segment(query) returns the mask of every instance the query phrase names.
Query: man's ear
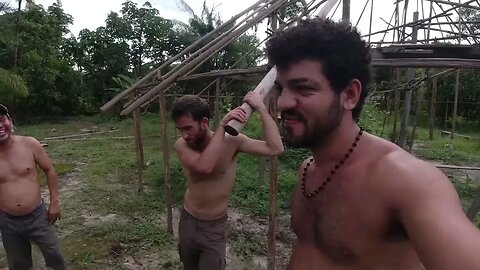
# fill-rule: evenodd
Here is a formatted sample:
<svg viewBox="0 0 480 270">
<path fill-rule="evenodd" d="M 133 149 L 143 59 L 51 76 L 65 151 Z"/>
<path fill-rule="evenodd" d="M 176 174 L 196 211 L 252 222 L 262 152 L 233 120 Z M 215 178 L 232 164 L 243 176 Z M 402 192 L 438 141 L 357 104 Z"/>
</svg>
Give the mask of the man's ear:
<svg viewBox="0 0 480 270">
<path fill-rule="evenodd" d="M 208 127 L 209 123 L 209 119 L 207 117 L 203 117 L 201 121 L 201 123 L 204 128 Z"/>
<path fill-rule="evenodd" d="M 345 88 L 342 92 L 341 95 L 341 100 L 343 108 L 343 109 L 352 111 L 355 108 L 359 102 L 362 91 L 362 86 L 361 82 L 357 79 L 353 79 Z"/>
</svg>

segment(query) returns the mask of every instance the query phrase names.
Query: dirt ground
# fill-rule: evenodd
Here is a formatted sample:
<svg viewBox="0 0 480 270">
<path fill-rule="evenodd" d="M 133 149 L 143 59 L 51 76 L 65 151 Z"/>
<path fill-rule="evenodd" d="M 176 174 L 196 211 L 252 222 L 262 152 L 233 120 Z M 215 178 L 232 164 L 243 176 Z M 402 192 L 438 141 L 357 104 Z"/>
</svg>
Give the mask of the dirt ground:
<svg viewBox="0 0 480 270">
<path fill-rule="evenodd" d="M 268 219 L 254 218 L 239 209 L 229 209 L 227 236 L 229 240 L 227 244 L 227 270 L 267 269 L 266 245 L 267 241 Z M 75 208 L 80 215 L 81 224 L 60 226 L 63 220 L 58 221 L 57 231 L 63 246 L 72 245 L 68 238 L 84 227 L 93 227 L 104 226 L 114 223 L 129 223 L 128 217 L 115 214 L 102 214 L 94 213 L 86 209 L 82 209 L 82 205 L 75 205 L 79 202 L 75 198 L 78 192 L 82 187 L 82 182 L 77 173 L 73 172 L 60 176 L 60 190 L 62 207 Z M 175 244 L 169 248 L 160 250 L 145 250 L 133 253 L 124 251 L 129 248 L 122 244 L 112 244 L 108 247 L 109 251 L 108 266 L 103 264 L 93 269 L 120 269 L 131 270 L 164 269 L 181 269 L 178 253 Z M 290 217 L 285 215 L 278 217 L 276 239 L 276 261 L 277 269 L 284 269 L 288 262 L 294 237 L 289 227 Z M 236 254 L 232 238 L 239 237 L 249 238 L 250 235 L 255 237 L 258 246 L 246 254 Z M 37 248 L 33 246 L 34 269 L 45 269 L 42 256 Z M 173 208 L 173 223 L 175 239 L 178 237 L 179 207 Z M 0 269 L 8 269 L 2 245 L 0 251 Z M 161 224 L 166 224 L 166 217 L 162 213 L 152 218 Z M 48 191 L 45 187 L 42 191 L 42 196 L 48 204 Z M 82 243 L 78 248 L 87 247 L 88 244 Z M 78 242 L 84 242 L 80 238 Z"/>
</svg>

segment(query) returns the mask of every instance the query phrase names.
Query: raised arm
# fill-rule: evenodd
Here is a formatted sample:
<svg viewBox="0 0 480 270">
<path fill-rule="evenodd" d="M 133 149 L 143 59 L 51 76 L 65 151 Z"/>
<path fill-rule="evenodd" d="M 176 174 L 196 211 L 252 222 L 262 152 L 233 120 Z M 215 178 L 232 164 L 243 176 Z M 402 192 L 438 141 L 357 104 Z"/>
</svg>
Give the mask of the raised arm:
<svg viewBox="0 0 480 270">
<path fill-rule="evenodd" d="M 396 209 L 400 219 L 422 262 L 427 269 L 441 270 L 456 269 L 472 270 L 480 268 L 480 257 L 477 253 L 480 249 L 480 232 L 466 217 L 457 194 L 447 177 L 440 170 L 425 162 L 416 160 L 402 165 L 409 168 L 397 172 L 391 171 L 391 175 L 396 175 L 399 184 L 394 194 Z"/>
<path fill-rule="evenodd" d="M 264 104 L 262 100 L 258 94 L 253 92 L 249 92 L 243 100 L 252 106 L 260 116 L 262 124 L 262 128 L 265 140 L 258 140 L 252 139 L 244 135 L 239 135 L 239 151 L 254 155 L 263 156 L 275 156 L 279 155 L 283 153 L 284 149 L 280 134 L 277 126 L 275 122 L 270 115 Z"/>
<path fill-rule="evenodd" d="M 34 151 L 34 156 L 36 164 L 42 169 L 46 176 L 47 184 L 49 191 L 50 198 L 49 213 L 49 221 L 52 223 L 61 218 L 59 201 L 58 184 L 58 177 L 52 163 L 49 158 L 47 154 L 40 143 L 36 139 L 32 138 L 28 138 L 29 142 L 31 146 Z"/>
<path fill-rule="evenodd" d="M 242 109 L 238 107 L 227 114 L 220 122 L 210 141 L 206 147 L 202 152 L 198 152 L 190 148 L 185 141 L 185 140 L 181 138 L 176 141 L 174 148 L 177 153 L 182 164 L 190 171 L 202 174 L 209 174 L 214 170 L 215 166 L 222 154 L 223 147 L 225 136 L 225 126 L 231 119 L 235 119 L 241 122 L 246 122 L 246 114 Z"/>
</svg>

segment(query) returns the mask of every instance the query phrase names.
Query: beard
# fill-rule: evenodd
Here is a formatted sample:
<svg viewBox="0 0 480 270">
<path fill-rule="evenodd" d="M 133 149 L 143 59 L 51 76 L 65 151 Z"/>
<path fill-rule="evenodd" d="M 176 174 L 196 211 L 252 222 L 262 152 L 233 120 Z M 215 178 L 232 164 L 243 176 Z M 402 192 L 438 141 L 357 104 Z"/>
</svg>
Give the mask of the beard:
<svg viewBox="0 0 480 270">
<path fill-rule="evenodd" d="M 205 143 L 207 133 L 206 130 L 201 127 L 198 129 L 200 129 L 199 133 L 195 136 L 195 139 L 190 142 L 187 142 L 188 145 L 193 149 L 197 150 L 201 150 L 202 147 Z"/>
<path fill-rule="evenodd" d="M 293 117 L 304 123 L 304 130 L 302 134 L 298 135 L 295 135 L 292 129 L 284 126 L 285 140 L 286 145 L 293 148 L 314 148 L 325 144 L 332 133 L 340 125 L 342 116 L 339 96 L 335 95 L 335 97 L 332 101 L 327 111 L 326 117 L 322 118 L 316 117 L 309 121 L 307 119 L 302 113 L 295 110 L 286 110 L 282 112 L 282 118 L 286 115 Z"/>
</svg>

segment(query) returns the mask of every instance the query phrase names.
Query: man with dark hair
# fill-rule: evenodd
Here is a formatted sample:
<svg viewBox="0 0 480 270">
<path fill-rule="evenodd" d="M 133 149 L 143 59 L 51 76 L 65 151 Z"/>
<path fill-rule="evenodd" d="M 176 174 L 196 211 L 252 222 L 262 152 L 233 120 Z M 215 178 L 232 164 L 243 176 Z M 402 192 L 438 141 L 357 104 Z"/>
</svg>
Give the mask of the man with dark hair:
<svg viewBox="0 0 480 270">
<path fill-rule="evenodd" d="M 225 229 L 227 217 L 228 200 L 232 190 L 235 178 L 237 153 L 242 152 L 249 154 L 263 156 L 275 156 L 283 153 L 283 146 L 278 129 L 274 121 L 270 116 L 263 102 L 258 94 L 249 92 L 243 100 L 253 107 L 260 116 L 264 133 L 265 141 L 252 139 L 242 134 L 231 136 L 225 133 L 225 126 L 230 120 L 235 119 L 241 122 L 246 122 L 246 115 L 241 107 L 232 110 L 221 120 L 215 132 L 209 129 L 210 110 L 206 101 L 197 96 L 188 95 L 180 98 L 173 104 L 172 117 L 182 137 L 177 140 L 174 147 L 181 162 L 187 182 L 187 186 L 179 226 L 179 253 L 185 269 L 216 270 L 225 269 L 226 242 L 225 235 Z"/>
<path fill-rule="evenodd" d="M 466 217 L 457 194 L 446 176 L 432 165 L 416 158 L 392 143 L 363 131 L 357 124 L 364 100 L 368 92 L 370 56 L 369 47 L 361 38 L 359 33 L 349 25 L 317 18 L 303 20 L 296 26 L 278 33 L 267 43 L 267 53 L 270 63 L 276 66 L 278 71 L 276 86 L 280 93 L 278 105 L 285 131 L 285 139 L 288 146 L 310 149 L 312 156 L 302 163 L 298 172 L 298 184 L 295 190 L 292 208 L 292 226 L 297 238 L 288 268 L 296 270 L 325 269 L 387 269 L 418 270 L 423 262 L 427 269 L 480 269 L 480 233 Z"/>
<path fill-rule="evenodd" d="M 31 241 L 37 244 L 45 259 L 46 266 L 50 269 L 66 269 L 65 263 L 61 253 L 58 238 L 52 225 L 60 216 L 58 189 L 58 178 L 52 164 L 40 143 L 32 137 L 16 136 L 12 135 L 12 120 L 6 107 L 0 104 L 0 230 L 9 268 L 13 270 L 23 270 L 32 269 Z M 37 176 L 37 165 L 43 170 L 46 176 L 50 195 L 50 203 L 48 210 L 41 197 L 41 191 Z"/>
</svg>

